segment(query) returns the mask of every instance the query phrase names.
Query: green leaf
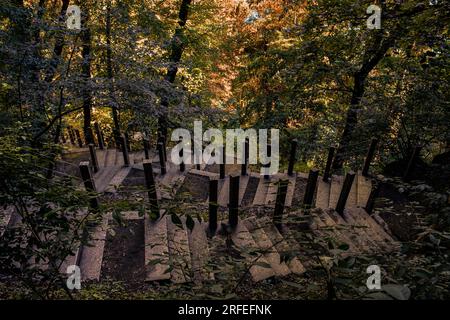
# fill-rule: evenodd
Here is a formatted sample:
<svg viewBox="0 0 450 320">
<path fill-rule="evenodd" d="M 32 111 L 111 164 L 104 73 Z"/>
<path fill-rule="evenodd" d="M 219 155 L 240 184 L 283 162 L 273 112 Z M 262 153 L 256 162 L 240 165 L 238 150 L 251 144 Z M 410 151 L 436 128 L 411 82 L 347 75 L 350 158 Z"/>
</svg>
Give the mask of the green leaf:
<svg viewBox="0 0 450 320">
<path fill-rule="evenodd" d="M 147 264 L 148 265 L 153 265 L 160 264 L 162 261 L 162 259 L 154 259 L 150 260 Z"/>
<path fill-rule="evenodd" d="M 342 243 L 338 246 L 338 250 L 339 249 L 343 251 L 347 251 L 350 247 L 347 243 Z"/>
</svg>

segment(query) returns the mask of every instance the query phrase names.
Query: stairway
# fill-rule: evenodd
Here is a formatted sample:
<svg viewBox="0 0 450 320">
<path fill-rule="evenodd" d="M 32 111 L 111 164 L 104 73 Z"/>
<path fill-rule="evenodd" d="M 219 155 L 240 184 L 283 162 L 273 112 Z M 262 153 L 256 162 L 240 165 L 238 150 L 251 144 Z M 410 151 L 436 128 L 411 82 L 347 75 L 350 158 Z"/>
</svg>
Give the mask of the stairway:
<svg viewBox="0 0 450 320">
<path fill-rule="evenodd" d="M 345 257 L 362 253 L 389 252 L 398 249 L 399 245 L 380 222 L 372 217 L 363 209 L 371 191 L 371 180 L 364 177 L 359 173 L 354 180 L 343 215 L 334 211 L 342 188 L 343 177 L 333 175 L 329 182 L 325 182 L 319 177 L 314 197 L 313 210 L 305 211 L 300 209 L 287 212 L 284 218 L 285 226 L 280 230 L 275 226 L 267 213 L 273 213 L 279 180 L 289 180 L 285 206 L 294 208 L 302 204 L 308 175 L 299 172 L 291 176 L 280 173 L 267 179 L 253 172 L 246 176 L 240 176 L 239 203 L 241 208 L 260 210 L 265 214 L 256 215 L 254 211 L 249 215 L 239 220 L 235 230 L 231 232 L 226 225 L 226 221 L 219 222 L 215 233 L 211 233 L 206 222 L 193 218 L 194 224 L 188 223 L 185 215 L 179 221 L 162 210 L 158 221 L 153 221 L 146 215 L 140 218 L 137 212 L 127 212 L 125 219 L 142 219 L 144 224 L 144 255 L 145 281 L 170 281 L 178 284 L 191 282 L 198 283 L 215 280 L 217 269 L 215 262 L 220 256 L 231 255 L 237 261 L 243 262 L 252 280 L 256 282 L 275 277 L 284 277 L 290 274 L 302 274 L 315 263 L 304 251 L 303 245 L 298 242 L 296 234 L 308 232 L 318 239 L 326 241 L 332 239 L 336 244 L 336 248 L 331 250 L 334 254 Z M 94 177 L 99 192 L 114 194 L 134 170 L 143 170 L 142 162 L 143 153 L 130 153 L 130 166 L 124 168 L 122 154 L 113 148 L 98 153 L 99 164 L 104 166 Z M 208 190 L 208 181 L 219 177 L 216 169 L 197 170 L 188 164 L 184 173 L 179 171 L 179 167 L 167 161 L 167 174 L 161 175 L 158 156 L 152 155 L 153 167 L 160 201 L 172 201 L 186 180 L 193 179 L 203 184 L 201 188 Z M 106 232 L 111 215 L 107 215 L 101 223 L 95 227 L 92 247 L 81 250 L 81 257 L 71 257 L 71 262 L 78 259 L 82 268 L 83 279 L 99 280 L 101 276 L 102 262 Z M 231 178 L 227 177 L 219 181 L 218 202 L 221 212 L 226 212 Z M 203 198 L 198 204 L 199 210 L 207 210 L 208 199 Z M 144 186 L 146 182 L 141 178 L 135 178 L 135 184 Z M 337 249 L 344 244 L 348 246 L 347 250 Z M 307 223 L 294 223 L 299 219 Z M 193 217 L 199 212 L 189 212 Z"/>
</svg>

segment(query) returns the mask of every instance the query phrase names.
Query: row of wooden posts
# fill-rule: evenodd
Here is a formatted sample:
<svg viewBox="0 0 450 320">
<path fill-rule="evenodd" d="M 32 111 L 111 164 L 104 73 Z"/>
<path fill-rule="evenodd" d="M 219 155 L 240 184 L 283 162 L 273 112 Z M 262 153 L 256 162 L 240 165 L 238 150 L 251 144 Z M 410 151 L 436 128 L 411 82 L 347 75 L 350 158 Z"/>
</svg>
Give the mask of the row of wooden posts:
<svg viewBox="0 0 450 320">
<path fill-rule="evenodd" d="M 156 184 L 153 172 L 152 160 L 150 158 L 150 142 L 148 138 L 144 138 L 143 143 L 145 158 L 143 165 L 147 192 L 153 218 L 159 218 L 159 209 Z M 229 212 L 229 224 L 232 229 L 238 224 L 240 175 L 230 175 L 229 202 L 228 208 Z M 209 184 L 209 228 L 213 233 L 217 229 L 218 195 L 219 180 L 210 179 Z M 289 180 L 280 180 L 278 184 L 273 220 L 277 228 L 281 226 Z M 311 208 L 317 187 L 319 175 L 319 169 L 312 169 L 309 173 L 303 201 L 304 208 Z M 351 171 L 346 174 L 335 210 L 342 215 L 352 187 L 356 174 Z M 85 187 L 88 191 L 96 192 L 95 183 L 89 167 L 89 162 L 81 162 L 80 170 Z M 166 164 L 167 158 L 165 141 L 164 137 L 159 137 L 157 144 L 161 171 L 161 175 L 165 175 L 167 171 Z M 378 142 L 377 138 L 372 140 L 363 166 L 362 175 L 368 177 L 370 165 L 373 159 Z M 287 174 L 293 177 L 298 144 L 298 140 L 293 140 L 291 144 Z M 323 181 L 328 183 L 331 175 L 331 165 L 335 152 L 335 147 L 330 147 L 323 175 Z M 248 175 L 249 155 L 249 143 L 246 139 L 244 150 L 244 162 L 241 169 L 241 176 Z M 375 200 L 379 191 L 378 185 L 374 185 L 365 208 L 368 213 L 372 212 Z M 121 145 L 125 166 L 130 166 L 128 142 L 123 134 L 121 140 Z M 99 169 L 94 145 L 90 143 L 89 148 L 93 169 L 96 173 Z M 414 161 L 421 149 L 416 149 L 408 164 L 405 175 L 408 176 L 414 165 Z M 219 169 L 219 179 L 225 179 L 225 160 Z M 98 199 L 92 199 L 91 204 L 94 208 L 98 208 Z M 179 169 L 183 173 L 186 168 L 185 164 L 181 163 Z M 269 175 L 263 178 L 268 179 Z"/>
</svg>

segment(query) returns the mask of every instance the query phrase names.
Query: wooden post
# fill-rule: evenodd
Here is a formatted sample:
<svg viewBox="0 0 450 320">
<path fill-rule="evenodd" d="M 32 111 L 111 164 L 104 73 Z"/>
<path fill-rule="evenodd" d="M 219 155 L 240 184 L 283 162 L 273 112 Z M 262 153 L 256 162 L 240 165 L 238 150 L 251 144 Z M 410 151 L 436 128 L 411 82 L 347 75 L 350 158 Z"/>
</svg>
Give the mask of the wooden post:
<svg viewBox="0 0 450 320">
<path fill-rule="evenodd" d="M 131 147 L 129 137 L 128 132 L 125 132 L 124 135 L 126 141 L 127 151 L 130 152 L 131 152 Z"/>
<path fill-rule="evenodd" d="M 184 150 L 182 147 L 179 153 L 179 155 L 181 159 L 180 168 L 180 172 L 185 172 L 186 167 L 184 161 Z M 179 143 L 183 142 L 181 141 L 183 140 L 179 140 Z"/>
<path fill-rule="evenodd" d="M 80 131 L 77 128 L 75 131 L 78 143 L 79 148 L 82 148 L 83 147 L 83 143 L 81 137 Z"/>
<path fill-rule="evenodd" d="M 416 162 L 417 159 L 420 154 L 422 147 L 418 146 L 416 146 L 413 151 L 410 158 L 407 166 L 403 176 L 403 180 L 408 181 L 412 172 L 414 169 Z"/>
<path fill-rule="evenodd" d="M 90 136 L 92 140 L 92 143 L 95 145 L 93 146 L 97 145 L 95 143 L 95 139 L 93 131 L 91 127 L 89 127 L 88 130 Z M 86 143 L 86 145 L 90 145 L 88 144 L 90 143 L 87 138 L 89 137 L 85 137 Z"/>
<path fill-rule="evenodd" d="M 160 216 L 157 195 L 156 185 L 153 173 L 152 162 L 151 160 L 147 159 L 143 161 L 143 165 L 146 185 L 150 206 L 150 210 L 152 214 L 152 220 L 157 220 Z"/>
<path fill-rule="evenodd" d="M 230 176 L 229 202 L 229 224 L 232 229 L 233 229 L 237 226 L 238 220 L 239 195 L 240 176 Z"/>
<path fill-rule="evenodd" d="M 61 132 L 61 139 L 63 144 L 66 144 L 67 142 L 66 137 L 63 130 Z"/>
<path fill-rule="evenodd" d="M 276 229 L 281 230 L 282 218 L 284 211 L 286 198 L 289 181 L 287 180 L 280 180 L 278 187 L 277 195 L 276 199 L 275 208 L 273 219 L 274 225 L 278 228 Z"/>
<path fill-rule="evenodd" d="M 120 144 L 121 144 L 122 151 L 124 162 L 125 167 L 128 167 L 130 164 L 128 150 L 127 142 L 126 138 L 124 134 L 122 134 L 120 138 L 121 142 Z"/>
<path fill-rule="evenodd" d="M 378 139 L 374 138 L 373 138 L 370 145 L 365 161 L 362 172 L 362 175 L 366 177 L 369 175 L 369 171 L 370 165 L 373 159 L 377 145 L 379 141 Z"/>
<path fill-rule="evenodd" d="M 309 173 L 307 184 L 305 192 L 303 204 L 306 206 L 312 206 L 313 199 L 317 184 L 317 182 L 319 174 L 319 170 L 315 169 L 311 169 Z"/>
<path fill-rule="evenodd" d="M 267 157 L 271 157 L 271 144 L 267 144 Z M 270 180 L 270 175 L 266 174 L 264 175 L 264 179 L 268 180 L 269 178 Z M 270 161 L 269 163 L 264 165 L 265 168 L 270 168 L 271 164 Z"/>
<path fill-rule="evenodd" d="M 225 170 L 226 158 L 226 152 L 225 147 L 224 145 L 222 152 L 222 162 L 223 163 L 219 164 L 219 169 L 220 179 L 225 179 L 225 174 L 226 174 Z"/>
<path fill-rule="evenodd" d="M 69 126 L 67 129 L 69 136 L 70 141 L 72 145 L 75 145 L 75 139 L 73 131 L 71 127 Z"/>
<path fill-rule="evenodd" d="M 89 148 L 90 156 L 92 164 L 92 167 L 94 171 L 94 173 L 97 173 L 99 170 L 99 166 L 97 157 L 96 153 L 95 146 L 94 144 L 89 144 L 88 146 Z"/>
<path fill-rule="evenodd" d="M 324 172 L 323 176 L 323 180 L 324 182 L 328 182 L 331 174 L 331 168 L 334 156 L 335 151 L 335 147 L 330 147 L 329 149 L 326 166 Z"/>
<path fill-rule="evenodd" d="M 218 180 L 214 179 L 213 179 L 209 181 L 209 231 L 210 231 L 212 235 L 217 229 L 217 214 L 219 205 L 218 204 Z"/>
<path fill-rule="evenodd" d="M 195 165 L 197 170 L 201 170 L 201 164 L 199 163 L 196 163 L 197 159 L 197 158 L 195 156 L 195 147 L 196 147 L 194 138 L 191 138 L 191 148 L 192 160 Z M 201 162 L 201 159 L 199 159 L 198 158 L 199 162 Z"/>
<path fill-rule="evenodd" d="M 145 159 L 149 160 L 150 158 L 150 143 L 148 138 L 144 138 L 143 141 L 144 151 L 145 155 Z"/>
<path fill-rule="evenodd" d="M 345 178 L 341 191 L 335 210 L 341 215 L 343 214 L 348 197 L 354 181 L 355 176 L 355 172 L 351 171 L 349 172 L 348 172 Z"/>
<path fill-rule="evenodd" d="M 250 139 L 246 138 L 244 143 L 243 154 L 243 162 L 241 165 L 241 174 L 242 176 L 246 176 L 248 173 L 249 155 L 249 140 Z"/>
<path fill-rule="evenodd" d="M 81 175 L 86 191 L 94 193 L 96 192 L 96 189 L 94 180 L 93 180 L 88 161 L 83 161 L 85 162 L 80 162 L 79 167 Z M 90 200 L 90 205 L 92 209 L 98 209 L 99 207 L 99 202 L 97 197 L 92 197 Z"/>
<path fill-rule="evenodd" d="M 289 176 L 293 176 L 294 172 L 294 167 L 296 160 L 296 156 L 298 144 L 298 140 L 297 139 L 293 139 L 291 142 L 290 156 L 289 161 L 288 170 L 288 174 Z"/>
<path fill-rule="evenodd" d="M 94 125 L 97 137 L 98 145 L 98 146 L 100 150 L 104 150 L 104 144 L 105 146 L 103 135 L 100 128 L 99 124 L 96 122 L 95 121 Z"/>
<path fill-rule="evenodd" d="M 368 214 L 372 214 L 375 205 L 375 201 L 379 194 L 380 188 L 380 186 L 378 182 L 374 183 L 370 194 L 366 205 L 364 209 L 365 209 Z"/>
<path fill-rule="evenodd" d="M 160 158 L 161 175 L 165 175 L 167 172 L 166 167 L 166 163 L 164 157 L 164 146 L 163 142 L 159 142 L 157 148 L 158 146 L 159 160 Z"/>
</svg>

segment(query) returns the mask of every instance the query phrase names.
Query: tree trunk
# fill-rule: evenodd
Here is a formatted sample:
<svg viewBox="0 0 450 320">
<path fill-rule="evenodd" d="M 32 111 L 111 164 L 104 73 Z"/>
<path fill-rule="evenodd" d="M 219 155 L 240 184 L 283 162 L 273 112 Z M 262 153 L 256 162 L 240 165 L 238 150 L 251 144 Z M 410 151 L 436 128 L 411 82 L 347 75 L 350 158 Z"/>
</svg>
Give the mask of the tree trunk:
<svg viewBox="0 0 450 320">
<path fill-rule="evenodd" d="M 381 30 L 376 35 L 374 39 L 374 45 L 365 52 L 362 66 L 359 71 L 354 74 L 354 82 L 350 104 L 350 106 L 347 112 L 345 127 L 341 137 L 338 150 L 335 158 L 333 162 L 333 169 L 337 170 L 342 169 L 348 148 L 358 121 L 358 110 L 360 107 L 361 101 L 365 91 L 366 80 L 369 74 L 377 65 L 380 62 L 394 42 L 394 38 L 395 34 L 386 39 L 383 39 L 383 34 Z"/>
<path fill-rule="evenodd" d="M 337 170 L 342 168 L 345 159 L 345 155 L 348 150 L 348 146 L 351 140 L 354 130 L 356 127 L 358 119 L 358 109 L 365 90 L 365 82 L 366 78 L 359 73 L 354 75 L 354 84 L 350 106 L 347 112 L 346 117 L 345 127 L 340 140 L 339 144 L 339 148 L 333 163 L 333 169 Z"/>
<path fill-rule="evenodd" d="M 53 55 L 46 73 L 45 80 L 48 84 L 51 82 L 55 74 L 60 61 L 61 56 L 64 46 L 64 32 L 58 32 L 55 38 L 55 43 L 53 51 Z M 64 23 L 68 6 L 69 6 L 70 0 L 62 0 L 62 5 L 59 18 L 58 19 L 58 23 L 60 26 Z"/>
<path fill-rule="evenodd" d="M 91 126 L 91 109 L 92 101 L 90 80 L 91 76 L 91 34 L 90 29 L 87 25 L 89 18 L 89 13 L 86 7 L 81 11 L 83 11 L 81 36 L 82 42 L 82 74 L 84 85 L 82 91 L 83 121 L 83 129 L 85 137 L 86 144 L 94 143 L 94 140 L 91 134 L 92 133 Z"/>
<path fill-rule="evenodd" d="M 184 49 L 185 44 L 183 41 L 183 29 L 185 26 L 188 18 L 189 10 L 192 0 L 183 0 L 180 7 L 179 14 L 179 20 L 178 22 L 179 26 L 176 30 L 171 42 L 171 47 L 170 64 L 168 68 L 165 80 L 171 83 L 174 83 L 178 70 L 178 63 L 180 62 Z M 162 113 L 158 120 L 158 131 L 161 136 L 167 137 L 168 127 L 168 112 L 169 102 L 167 97 L 163 97 L 161 103 L 162 109 Z"/>
<path fill-rule="evenodd" d="M 108 0 L 106 8 L 107 13 L 106 18 L 106 35 L 107 49 L 106 53 L 107 63 L 107 76 L 109 80 L 109 88 L 110 100 L 112 104 L 112 114 L 114 127 L 113 132 L 114 140 L 115 138 L 116 147 L 120 146 L 120 127 L 116 102 L 114 98 L 113 77 L 112 57 L 111 38 L 111 0 Z"/>
</svg>

